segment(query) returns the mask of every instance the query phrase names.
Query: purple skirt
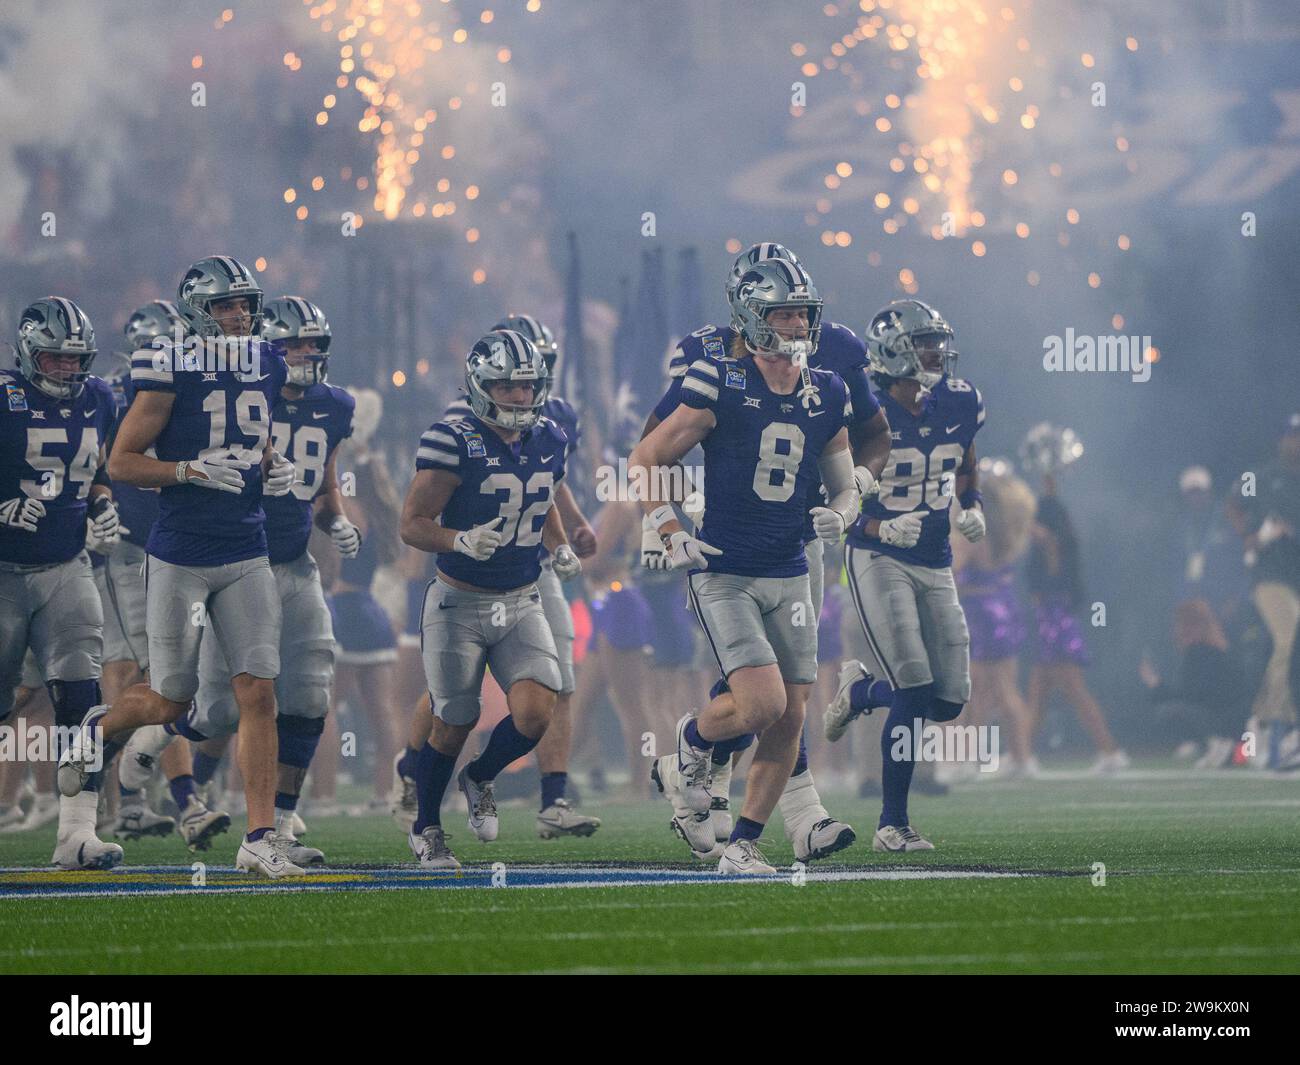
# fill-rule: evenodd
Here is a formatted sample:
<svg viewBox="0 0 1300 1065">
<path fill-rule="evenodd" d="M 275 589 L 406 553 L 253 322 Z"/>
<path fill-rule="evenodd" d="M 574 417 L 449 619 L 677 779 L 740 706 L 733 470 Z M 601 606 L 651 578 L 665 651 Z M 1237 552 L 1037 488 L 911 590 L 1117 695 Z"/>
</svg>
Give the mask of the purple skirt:
<svg viewBox="0 0 1300 1065">
<path fill-rule="evenodd" d="M 967 592 L 960 596 L 970 635 L 970 657 L 972 661 L 989 662 L 1016 657 L 1025 645 L 1028 635 L 1028 623 L 1020 600 L 1014 589 L 985 592 Z"/>
<path fill-rule="evenodd" d="M 652 616 L 650 608 L 640 590 L 633 587 L 624 586 L 621 590 L 610 592 L 591 601 L 593 628 L 595 633 L 603 637 L 614 648 L 622 651 L 641 650 L 649 646 L 651 639 Z"/>
<path fill-rule="evenodd" d="M 1091 663 L 1082 625 L 1064 600 L 1051 599 L 1036 605 L 1037 633 L 1037 661 L 1043 664 L 1073 664 L 1083 668 Z"/>
</svg>

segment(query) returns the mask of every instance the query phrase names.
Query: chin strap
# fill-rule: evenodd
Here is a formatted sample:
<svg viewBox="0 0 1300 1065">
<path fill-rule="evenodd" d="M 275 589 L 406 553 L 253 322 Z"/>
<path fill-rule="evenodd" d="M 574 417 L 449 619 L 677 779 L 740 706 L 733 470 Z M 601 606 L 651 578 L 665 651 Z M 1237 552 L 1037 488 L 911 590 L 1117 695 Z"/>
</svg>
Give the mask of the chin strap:
<svg viewBox="0 0 1300 1065">
<path fill-rule="evenodd" d="M 819 391 L 812 383 L 808 360 L 810 345 L 804 341 L 785 342 L 794 349 L 791 355 L 791 361 L 800 371 L 801 386 L 797 394 L 806 410 L 810 410 L 814 407 L 822 404 Z"/>
</svg>

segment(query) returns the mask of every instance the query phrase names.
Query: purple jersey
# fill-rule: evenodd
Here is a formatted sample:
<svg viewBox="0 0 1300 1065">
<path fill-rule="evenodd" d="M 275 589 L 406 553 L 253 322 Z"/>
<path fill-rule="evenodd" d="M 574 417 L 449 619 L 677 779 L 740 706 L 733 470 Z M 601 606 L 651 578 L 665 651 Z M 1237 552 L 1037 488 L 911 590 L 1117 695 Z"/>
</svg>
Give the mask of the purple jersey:
<svg viewBox="0 0 1300 1065">
<path fill-rule="evenodd" d="M 581 432 L 578 415 L 574 407 L 566 400 L 557 396 L 550 396 L 542 407 L 541 415 L 554 421 L 569 439 L 566 454 L 566 463 L 577 451 L 581 438 Z M 467 399 L 463 396 L 449 404 L 441 418 L 443 422 L 458 418 L 470 418 L 475 417 Z"/>
<path fill-rule="evenodd" d="M 880 493 L 864 501 L 862 516 L 849 531 L 850 544 L 932 569 L 951 565 L 949 507 L 953 500 L 955 475 L 986 416 L 980 391 L 964 380 L 944 375 L 924 401 L 919 415 L 914 415 L 884 391 L 879 398 L 891 426 L 892 448 L 879 480 Z M 920 511 L 924 518 L 919 542 L 909 549 L 885 544 L 864 532 L 866 519 L 888 520 L 912 511 Z"/>
<path fill-rule="evenodd" d="M 436 422 L 422 435 L 416 461 L 416 470 L 444 470 L 460 479 L 440 518 L 443 526 L 462 531 L 503 518 L 501 545 L 488 560 L 480 562 L 456 551 L 437 554 L 438 568 L 452 578 L 486 589 L 512 589 L 530 584 L 539 577 L 543 552 L 542 531 L 546 516 L 553 505 L 554 487 L 563 477 L 569 441 L 560 427 L 544 416 L 513 444 L 505 443 L 492 427 L 473 416 Z"/>
<path fill-rule="evenodd" d="M 796 391 L 788 395 L 773 393 L 751 359 L 697 360 L 682 379 L 682 404 L 714 413 L 716 425 L 701 442 L 705 459 L 705 512 L 699 538 L 722 551 L 721 556 L 709 558 L 708 571 L 759 577 L 795 576 L 808 572 L 803 533 L 808 510 L 816 505 L 821 483 L 818 460 L 838 431 L 853 421 L 853 408 L 843 381 L 834 373 L 813 370 L 810 377 L 821 401 L 806 408 Z"/>
<path fill-rule="evenodd" d="M 143 549 L 159 513 L 159 491 L 114 481 L 112 491 L 124 530 L 123 539 Z M 119 426 L 134 396 L 135 392 L 128 368 L 106 380 L 113 392 L 117 407 L 117 422 Z"/>
<path fill-rule="evenodd" d="M 257 372 L 246 377 L 236 370 L 203 371 L 158 368 L 154 349 L 144 348 L 133 355 L 132 381 L 137 392 L 162 391 L 175 396 L 170 416 L 153 447 L 159 460 L 174 463 L 241 448 L 251 465 L 242 474 L 245 488 L 238 495 L 190 483 L 170 485 L 161 489 L 159 515 L 145 547 L 149 554 L 171 564 L 194 567 L 220 565 L 267 554 L 260 460 L 270 432 L 271 412 L 288 375 L 284 359 L 265 344 L 257 344 Z"/>
<path fill-rule="evenodd" d="M 0 407 L 0 502 L 27 497 L 38 500 L 46 507 L 34 533 L 0 523 L 0 561 L 23 565 L 59 564 L 76 556 L 85 547 L 89 489 L 100 465 L 100 453 L 114 424 L 116 407 L 110 387 L 97 377 L 89 377 L 76 400 L 58 400 L 36 387 L 16 370 L 0 371 L 6 401 Z"/>
<path fill-rule="evenodd" d="M 325 467 L 340 442 L 351 435 L 355 399 L 344 390 L 324 383 L 309 386 L 297 400 L 278 396 L 272 411 L 272 447 L 296 465 L 295 481 L 288 495 L 264 498 L 269 561 L 274 565 L 298 559 L 307 548 L 312 526 L 314 501 L 323 489 Z"/>
</svg>

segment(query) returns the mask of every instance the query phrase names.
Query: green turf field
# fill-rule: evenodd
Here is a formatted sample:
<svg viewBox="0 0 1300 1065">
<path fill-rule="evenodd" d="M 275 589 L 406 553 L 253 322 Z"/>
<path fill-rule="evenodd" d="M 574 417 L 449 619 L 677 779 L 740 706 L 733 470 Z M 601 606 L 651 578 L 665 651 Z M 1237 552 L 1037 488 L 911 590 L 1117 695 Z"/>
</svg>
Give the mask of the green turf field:
<svg viewBox="0 0 1300 1065">
<path fill-rule="evenodd" d="M 13 867 L 44 866 L 52 850 L 53 830 L 1 837 L 0 904 L 0 972 L 68 973 L 427 972 L 1300 972 L 1300 782 L 1243 771 L 1206 777 L 1154 769 L 1114 780 L 1048 779 L 1030 784 L 970 783 L 941 798 L 914 797 L 913 822 L 937 844 L 933 854 L 886 857 L 859 844 L 810 870 L 807 883 L 668 883 L 646 886 L 518 887 L 510 881 L 540 863 L 693 868 L 666 827 L 668 804 L 586 806 L 606 821 L 592 839 L 545 842 L 535 837 L 531 808 L 503 807 L 500 842 L 484 846 L 471 838 L 455 803 L 446 808 L 453 849 L 468 867 L 504 866 L 505 887 L 434 887 L 399 890 L 342 890 L 332 881 L 313 890 L 241 896 L 212 890 L 217 865 L 232 865 L 235 836 L 221 837 L 206 857 L 214 869 L 208 888 L 188 887 L 190 856 L 174 838 L 127 844 L 129 864 L 178 866 L 174 893 L 152 896 L 4 898 L 5 886 L 25 877 Z M 310 822 L 307 840 L 325 851 L 334 867 L 401 866 L 411 863 L 401 832 L 386 818 L 340 818 Z M 869 841 L 877 804 L 835 795 L 828 805 Z M 906 878 L 818 882 L 818 874 L 829 871 L 915 871 Z M 794 856 L 774 823 L 764 848 L 772 864 L 789 867 Z M 1105 863 L 1105 886 L 1093 886 L 1092 866 Z M 1040 875 L 988 877 L 991 872 Z"/>
</svg>

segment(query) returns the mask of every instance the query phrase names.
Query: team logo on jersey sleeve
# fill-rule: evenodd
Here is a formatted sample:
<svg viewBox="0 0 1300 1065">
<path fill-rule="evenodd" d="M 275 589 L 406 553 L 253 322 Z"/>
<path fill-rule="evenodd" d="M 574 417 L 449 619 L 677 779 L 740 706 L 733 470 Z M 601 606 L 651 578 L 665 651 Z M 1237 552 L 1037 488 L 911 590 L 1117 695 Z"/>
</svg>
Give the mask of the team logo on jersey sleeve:
<svg viewBox="0 0 1300 1065">
<path fill-rule="evenodd" d="M 711 336 L 703 339 L 703 347 L 704 353 L 707 357 L 715 359 L 722 359 L 725 355 L 725 345 L 723 339 L 718 336 Z"/>
<path fill-rule="evenodd" d="M 25 393 L 21 387 L 10 383 L 6 383 L 5 387 L 9 411 L 24 411 L 28 410 L 28 406 Z"/>
<path fill-rule="evenodd" d="M 728 388 L 743 390 L 746 388 L 746 375 L 743 368 L 727 367 L 725 383 Z"/>
</svg>

